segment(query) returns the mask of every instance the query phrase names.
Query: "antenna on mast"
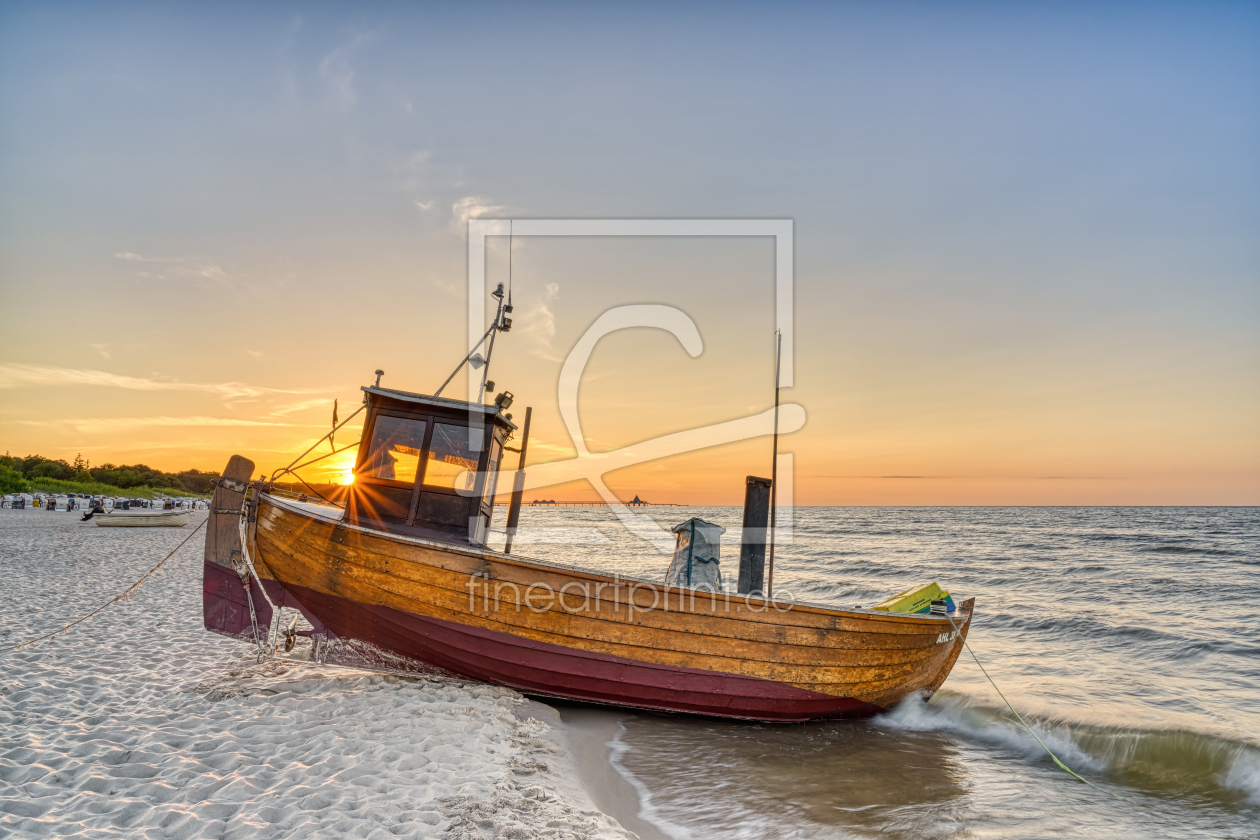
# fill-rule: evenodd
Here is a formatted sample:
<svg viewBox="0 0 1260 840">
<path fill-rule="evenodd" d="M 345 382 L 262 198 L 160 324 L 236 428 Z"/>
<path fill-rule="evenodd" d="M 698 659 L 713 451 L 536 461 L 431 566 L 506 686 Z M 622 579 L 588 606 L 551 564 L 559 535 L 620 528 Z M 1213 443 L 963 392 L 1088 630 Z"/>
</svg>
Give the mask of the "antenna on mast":
<svg viewBox="0 0 1260 840">
<path fill-rule="evenodd" d="M 480 402 L 486 389 L 489 368 L 498 332 L 506 330 L 503 324 L 505 320 L 510 329 L 510 319 L 505 319 L 504 307 L 505 301 L 504 284 L 500 282 L 492 296 L 498 300 L 496 314 L 491 329 L 481 381 L 477 395 L 472 401 Z"/>
<path fill-rule="evenodd" d="M 769 542 L 768 549 L 768 568 L 767 599 L 772 598 L 773 588 L 774 550 L 776 539 L 775 523 L 776 519 L 777 497 L 777 468 L 780 389 L 780 369 L 782 336 L 781 331 L 776 329 L 775 399 L 772 468 L 771 485 Z"/>
<path fill-rule="evenodd" d="M 509 285 L 505 296 L 504 284 L 500 282 L 491 296 L 497 300 L 497 310 L 491 325 L 451 374 L 436 391 L 434 396 L 438 396 L 467 362 L 475 369 L 483 368 L 481 382 L 475 397 L 470 394 L 470 401 L 480 402 L 487 387 L 493 388 L 493 383 L 486 381 L 497 333 L 510 331 L 513 321 L 509 316 L 513 310 L 511 299 L 511 245 L 512 229 L 510 220 L 509 265 Z M 484 359 L 477 351 L 488 340 Z"/>
</svg>

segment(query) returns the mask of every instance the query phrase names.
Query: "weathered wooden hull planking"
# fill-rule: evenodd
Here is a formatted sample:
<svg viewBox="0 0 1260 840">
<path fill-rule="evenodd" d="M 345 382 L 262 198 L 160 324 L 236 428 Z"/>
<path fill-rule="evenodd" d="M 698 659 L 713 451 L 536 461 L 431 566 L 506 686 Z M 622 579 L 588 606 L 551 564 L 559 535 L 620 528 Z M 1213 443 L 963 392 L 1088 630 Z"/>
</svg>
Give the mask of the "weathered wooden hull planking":
<svg viewBox="0 0 1260 840">
<path fill-rule="evenodd" d="M 871 715 L 888 708 L 912 692 L 937 690 L 958 658 L 972 615 L 972 600 L 963 604 L 951 623 L 943 617 L 847 611 L 683 590 L 563 568 L 483 551 L 394 536 L 344 525 L 264 495 L 259 502 L 252 557 L 275 605 L 300 608 L 321 633 L 344 640 L 357 640 L 409 663 L 536 694 L 647 709 L 749 719 L 786 721 Z M 252 633 L 244 590 L 237 572 L 206 558 L 206 628 L 238 636 Z M 253 602 L 262 628 L 271 617 L 255 583 Z"/>
</svg>

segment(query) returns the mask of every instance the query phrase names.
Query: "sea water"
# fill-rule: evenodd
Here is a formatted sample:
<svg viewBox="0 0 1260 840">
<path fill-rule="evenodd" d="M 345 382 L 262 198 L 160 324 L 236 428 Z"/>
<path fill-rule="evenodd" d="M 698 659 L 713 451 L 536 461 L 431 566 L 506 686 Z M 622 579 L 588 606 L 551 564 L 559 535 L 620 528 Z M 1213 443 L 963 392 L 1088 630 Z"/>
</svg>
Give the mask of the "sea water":
<svg viewBox="0 0 1260 840">
<path fill-rule="evenodd" d="M 867 607 L 912 586 L 937 581 L 957 599 L 977 598 L 969 643 L 980 663 L 1040 740 L 1089 785 L 1063 772 L 1013 714 L 971 656 L 965 652 L 935 698 L 911 700 L 873 720 L 781 725 L 730 723 L 667 715 L 634 714 L 623 717 L 613 745 L 615 763 L 641 794 L 641 815 L 676 838 L 999 837 L 1260 837 L 1260 508 L 830 508 L 804 507 L 794 510 L 792 542 L 775 549 L 774 587 L 805 601 Z M 615 526 L 607 508 L 526 509 L 522 525 L 598 529 L 607 544 L 527 546 L 521 552 L 648 576 L 663 575 L 668 561 Z M 697 515 L 738 533 L 740 508 L 649 508 L 651 517 L 667 527 Z M 738 543 L 722 546 L 724 575 L 738 574 Z"/>
<path fill-rule="evenodd" d="M 970 642 L 981 663 L 1040 740 L 1089 784 L 1065 774 L 1020 724 L 971 657 L 964 653 L 941 691 L 868 721 L 764 725 L 616 711 L 607 752 L 645 821 L 672 838 L 1037 837 L 1258 837 L 1260 826 L 1260 510 L 1229 508 L 797 508 L 791 543 L 776 548 L 775 588 L 803 601 L 866 606 L 911 586 L 936 580 L 957 597 L 977 597 Z M 33 649 L 0 654 L 0 836 L 199 837 L 627 837 L 585 799 L 564 753 L 559 716 L 509 690 L 460 682 L 381 675 L 291 661 L 259 663 L 252 646 L 201 629 L 200 533 L 127 600 Z M 2 510 L 0 525 L 0 650 L 59 627 L 115 596 L 188 536 L 189 529 L 100 529 L 70 513 Z M 525 509 L 518 554 L 653 579 L 663 577 L 669 558 L 629 533 L 603 508 Z M 736 531 L 740 509 L 668 507 L 645 513 L 667 527 L 697 515 Z M 736 574 L 738 546 L 723 544 L 723 573 Z"/>
</svg>

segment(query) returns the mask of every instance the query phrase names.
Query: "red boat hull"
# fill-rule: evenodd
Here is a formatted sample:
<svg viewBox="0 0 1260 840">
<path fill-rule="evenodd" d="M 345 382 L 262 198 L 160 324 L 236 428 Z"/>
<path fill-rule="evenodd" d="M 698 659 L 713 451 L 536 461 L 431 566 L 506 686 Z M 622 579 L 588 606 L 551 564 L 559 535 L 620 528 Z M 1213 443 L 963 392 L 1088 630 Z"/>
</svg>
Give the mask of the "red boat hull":
<svg viewBox="0 0 1260 840">
<path fill-rule="evenodd" d="M 441 673 L 516 689 L 527 694 L 658 711 L 780 722 L 871 716 L 912 693 L 937 689 L 956 660 L 972 616 L 973 600 L 962 603 L 957 619 L 789 605 L 786 609 L 723 594 L 697 596 L 641 581 L 631 581 L 357 528 L 263 497 L 249 551 L 262 583 L 247 576 L 248 591 L 238 571 L 208 556 L 203 589 L 207 630 L 263 642 L 273 619 L 262 588 L 276 607 L 298 609 L 312 623 L 315 661 L 415 673 Z M 561 594 L 553 603 L 535 604 L 530 593 L 543 586 Z M 564 592 L 580 594 L 591 586 L 594 596 L 564 601 Z M 236 552 L 226 541 L 214 557 Z"/>
<path fill-rule="evenodd" d="M 870 716 L 884 710 L 859 700 L 813 692 L 767 680 L 733 674 L 653 664 L 558 646 L 443 620 L 410 614 L 386 607 L 361 604 L 291 584 L 290 594 L 339 638 L 361 640 L 390 653 L 467 678 L 510 687 L 526 693 L 661 711 L 682 712 L 713 716 L 782 721 Z"/>
<path fill-rule="evenodd" d="M 379 606 L 368 605 L 294 585 L 283 587 L 275 580 L 266 580 L 268 594 L 277 608 L 297 608 L 317 627 L 316 635 L 325 639 L 357 640 L 419 666 L 400 669 L 408 671 L 438 671 L 460 677 L 506 686 L 528 694 L 660 711 L 784 722 L 872 716 L 884 709 L 859 700 L 812 692 L 771 681 L 733 674 L 652 664 L 544 643 Z M 248 614 L 249 602 L 236 573 L 207 561 L 203 587 L 206 628 L 235 638 L 252 639 L 253 627 Z M 329 655 L 338 664 L 389 667 L 389 659 L 333 645 Z M 271 625 L 271 610 L 256 583 L 251 583 L 253 601 L 261 633 Z"/>
</svg>

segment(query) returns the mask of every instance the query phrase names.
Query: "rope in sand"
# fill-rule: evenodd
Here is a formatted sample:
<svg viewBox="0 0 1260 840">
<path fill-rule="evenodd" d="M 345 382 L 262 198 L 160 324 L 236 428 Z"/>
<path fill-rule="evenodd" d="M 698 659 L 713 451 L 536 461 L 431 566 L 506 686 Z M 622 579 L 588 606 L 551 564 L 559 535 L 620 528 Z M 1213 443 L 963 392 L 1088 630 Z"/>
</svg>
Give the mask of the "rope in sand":
<svg viewBox="0 0 1260 840">
<path fill-rule="evenodd" d="M 208 516 L 168 554 L 137 581 L 114 598 L 87 614 L 57 630 L 40 637 L 1 651 L 0 653 L 10 653 L 28 647 L 36 647 L 38 643 L 59 634 L 65 634 L 73 627 L 89 619 L 104 610 L 111 605 L 122 600 L 129 600 L 130 596 L 140 587 L 145 580 L 155 572 L 194 536 L 209 520 Z"/>
</svg>

